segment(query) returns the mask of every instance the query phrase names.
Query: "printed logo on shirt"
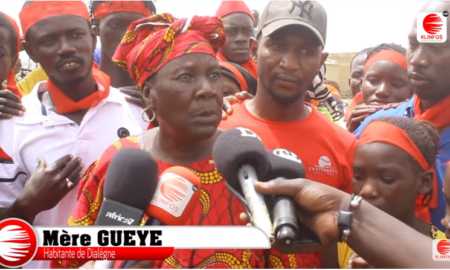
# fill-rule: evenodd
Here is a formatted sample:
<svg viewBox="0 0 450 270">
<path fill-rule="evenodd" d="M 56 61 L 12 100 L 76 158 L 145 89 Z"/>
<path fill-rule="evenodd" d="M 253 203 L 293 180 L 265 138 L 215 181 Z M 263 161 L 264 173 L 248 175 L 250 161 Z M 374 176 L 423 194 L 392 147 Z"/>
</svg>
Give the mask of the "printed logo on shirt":
<svg viewBox="0 0 450 270">
<path fill-rule="evenodd" d="M 435 261 L 450 261 L 450 244 L 449 240 L 445 239 L 434 239 L 433 242 L 433 250 L 432 254 L 434 262 Z"/>
<path fill-rule="evenodd" d="M 321 156 L 318 161 L 318 165 L 317 165 L 313 167 L 309 167 L 309 171 L 316 173 L 321 174 L 333 175 L 338 173 L 337 169 L 334 167 L 333 166 L 330 158 L 326 156 Z"/>
<path fill-rule="evenodd" d="M 417 41 L 423 43 L 442 43 L 446 42 L 447 38 L 447 20 L 448 12 L 444 11 L 443 13 L 419 13 L 417 16 Z"/>
</svg>

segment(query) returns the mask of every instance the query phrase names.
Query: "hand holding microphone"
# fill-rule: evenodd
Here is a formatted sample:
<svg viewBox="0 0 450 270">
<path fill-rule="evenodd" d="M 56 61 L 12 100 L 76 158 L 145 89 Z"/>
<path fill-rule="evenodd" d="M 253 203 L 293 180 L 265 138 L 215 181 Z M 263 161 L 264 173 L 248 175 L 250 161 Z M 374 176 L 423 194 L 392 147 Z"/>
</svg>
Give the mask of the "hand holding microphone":
<svg viewBox="0 0 450 270">
<path fill-rule="evenodd" d="M 258 136 L 250 130 L 245 128 L 234 128 L 223 133 L 217 140 L 213 150 L 213 155 L 214 161 L 218 170 L 227 181 L 227 185 L 231 192 L 236 191 L 245 197 L 249 211 L 254 221 L 254 225 L 266 233 L 271 241 L 273 241 L 273 227 L 263 195 L 257 192 L 254 187 L 254 183 L 265 179 L 268 168 L 268 160 L 267 151 L 264 145 Z"/>
</svg>

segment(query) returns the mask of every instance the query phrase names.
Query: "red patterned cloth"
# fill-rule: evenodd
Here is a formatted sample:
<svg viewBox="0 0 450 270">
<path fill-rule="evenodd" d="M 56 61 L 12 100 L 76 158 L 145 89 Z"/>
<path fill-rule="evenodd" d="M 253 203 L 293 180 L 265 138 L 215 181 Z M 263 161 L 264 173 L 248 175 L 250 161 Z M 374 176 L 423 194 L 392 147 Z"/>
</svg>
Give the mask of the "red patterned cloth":
<svg viewBox="0 0 450 270">
<path fill-rule="evenodd" d="M 152 268 L 276 268 L 315 268 L 320 267 L 320 256 L 307 254 L 301 255 L 282 255 L 273 250 L 225 250 L 213 249 L 211 250 L 177 250 L 167 259 L 163 261 L 155 261 Z M 226 187 L 226 181 L 216 170 L 211 158 L 206 159 L 186 166 L 196 174 L 201 181 L 202 187 L 200 200 L 191 216 L 184 225 L 224 226 L 243 225 L 239 220 L 239 214 L 245 210 L 238 199 L 230 193 Z M 112 158 L 121 148 L 128 147 L 139 148 L 136 137 L 128 137 L 115 143 L 106 150 L 98 161 L 89 168 L 80 183 L 79 198 L 76 206 L 69 220 L 69 226 L 87 226 L 94 225 L 103 200 L 103 188 L 107 169 Z M 68 261 L 52 262 L 52 268 L 77 268 L 86 262 Z M 157 160 L 160 172 L 175 165 Z M 143 224 L 148 217 L 144 217 Z M 212 244 L 215 239 L 211 239 Z"/>
<path fill-rule="evenodd" d="M 156 15 L 133 22 L 129 27 L 123 39 L 119 45 L 112 59 L 130 73 L 132 79 L 136 82 L 140 90 L 144 82 L 165 65 L 172 60 L 183 55 L 193 53 L 203 53 L 215 56 L 218 49 L 224 45 L 225 39 L 224 31 L 222 21 L 216 17 L 202 16 L 195 16 L 178 20 L 175 20 L 171 14 L 165 13 Z"/>
</svg>

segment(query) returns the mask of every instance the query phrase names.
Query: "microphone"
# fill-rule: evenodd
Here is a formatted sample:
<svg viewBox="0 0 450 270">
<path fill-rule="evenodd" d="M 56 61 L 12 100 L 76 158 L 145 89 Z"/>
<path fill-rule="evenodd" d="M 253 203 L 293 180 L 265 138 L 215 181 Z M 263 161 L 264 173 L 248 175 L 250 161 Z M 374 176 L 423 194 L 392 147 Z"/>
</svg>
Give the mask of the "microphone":
<svg viewBox="0 0 450 270">
<path fill-rule="evenodd" d="M 273 195 L 273 209 L 272 213 L 274 224 L 274 233 L 278 249 L 291 249 L 286 253 L 293 253 L 291 248 L 296 247 L 315 246 L 320 244 L 316 235 L 302 224 L 298 222 L 295 210 L 295 203 L 292 197 L 284 196 L 279 196 Z M 285 149 L 278 148 L 268 152 L 268 156 L 270 167 L 266 180 L 271 180 L 280 178 L 284 180 L 299 178 L 305 178 L 305 170 L 302 162 L 295 153 Z"/>
<path fill-rule="evenodd" d="M 269 166 L 267 151 L 260 138 L 252 131 L 246 128 L 238 127 L 224 132 L 217 140 L 213 148 L 213 159 L 218 170 L 227 181 L 227 186 L 231 192 L 236 191 L 244 196 L 255 226 L 259 228 L 266 233 L 270 240 L 274 241 L 273 232 L 273 228 L 269 213 L 263 195 L 257 192 L 254 187 L 254 183 L 260 179 L 264 180 Z"/>
<path fill-rule="evenodd" d="M 136 226 L 140 224 L 145 210 L 149 205 L 151 198 L 151 194 L 155 193 L 157 185 L 158 170 L 158 166 L 149 153 L 136 148 L 123 148 L 114 155 L 109 165 L 105 179 L 104 190 L 104 198 L 95 225 L 98 226 Z M 114 261 L 96 261 L 94 269 L 110 269 L 114 266 Z"/>
<path fill-rule="evenodd" d="M 149 218 L 144 226 L 162 226 L 166 225 L 171 226 L 183 225 L 193 212 L 200 199 L 201 180 L 192 171 L 184 167 L 177 166 L 171 167 L 164 171 L 161 176 L 151 202 L 145 213 Z M 133 260 L 131 261 L 124 261 L 120 267 L 120 269 L 127 269 L 136 264 L 139 261 Z"/>
<path fill-rule="evenodd" d="M 179 166 L 175 166 L 169 168 L 163 172 L 158 182 L 158 185 L 151 201 L 146 211 L 147 216 L 152 217 L 152 222 L 148 222 L 145 224 L 151 226 L 166 225 L 172 226 L 183 225 L 191 215 L 200 200 L 200 195 L 201 183 L 199 178 L 190 170 L 184 167 Z"/>
</svg>

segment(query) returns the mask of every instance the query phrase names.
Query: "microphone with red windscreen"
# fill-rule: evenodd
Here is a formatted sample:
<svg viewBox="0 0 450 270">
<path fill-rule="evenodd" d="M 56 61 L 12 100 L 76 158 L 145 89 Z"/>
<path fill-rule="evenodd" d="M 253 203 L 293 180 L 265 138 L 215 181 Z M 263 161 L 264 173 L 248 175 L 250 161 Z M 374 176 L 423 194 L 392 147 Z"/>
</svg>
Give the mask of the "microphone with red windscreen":
<svg viewBox="0 0 450 270">
<path fill-rule="evenodd" d="M 169 168 L 162 173 L 159 179 L 156 189 L 146 213 L 150 218 L 146 225 L 156 226 L 157 225 L 168 225 L 170 226 L 183 225 L 191 215 L 200 199 L 201 182 L 194 172 L 184 167 L 179 166 L 175 166 Z"/>
</svg>

